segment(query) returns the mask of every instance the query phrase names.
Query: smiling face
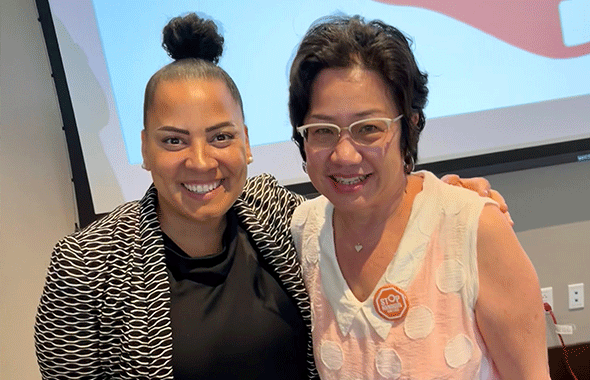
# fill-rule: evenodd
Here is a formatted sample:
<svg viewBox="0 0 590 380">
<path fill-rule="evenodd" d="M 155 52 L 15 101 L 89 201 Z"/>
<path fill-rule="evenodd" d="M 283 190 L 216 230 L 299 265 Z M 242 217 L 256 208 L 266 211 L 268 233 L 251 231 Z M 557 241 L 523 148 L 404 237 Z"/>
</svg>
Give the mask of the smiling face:
<svg viewBox="0 0 590 380">
<path fill-rule="evenodd" d="M 307 159 L 307 171 L 312 182 L 316 189 L 333 203 L 336 210 L 355 212 L 368 212 L 387 209 L 397 197 L 403 195 L 406 182 L 403 168 L 404 164 L 400 150 L 400 121 L 392 123 L 387 136 L 381 143 L 375 146 L 362 146 L 352 140 L 348 131 L 343 131 L 337 145 L 332 148 L 315 148 L 305 143 L 305 151 Z M 304 124 L 326 122 L 335 124 L 343 128 L 356 121 L 369 118 L 397 118 L 399 112 L 383 80 L 377 72 L 356 67 L 351 68 L 331 68 L 322 70 L 315 79 L 312 87 L 309 111 L 304 120 Z"/>
<path fill-rule="evenodd" d="M 142 153 L 145 166 L 151 173 L 155 187 L 157 188 L 161 219 L 190 222 L 200 222 L 219 221 L 229 209 L 242 191 L 247 175 L 247 158 L 251 155 L 246 129 L 244 125 L 241 110 L 222 81 L 213 79 L 191 79 L 183 80 L 162 81 L 157 86 L 151 107 L 147 113 L 145 128 L 142 132 Z"/>
</svg>

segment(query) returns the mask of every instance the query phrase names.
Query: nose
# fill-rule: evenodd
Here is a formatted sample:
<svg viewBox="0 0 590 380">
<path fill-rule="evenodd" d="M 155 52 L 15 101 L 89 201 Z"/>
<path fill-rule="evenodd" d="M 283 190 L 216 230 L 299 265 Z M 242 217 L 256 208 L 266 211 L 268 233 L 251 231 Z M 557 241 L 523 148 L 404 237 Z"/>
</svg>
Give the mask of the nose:
<svg viewBox="0 0 590 380">
<path fill-rule="evenodd" d="M 362 156 L 358 150 L 356 145 L 347 131 L 342 131 L 340 137 L 335 146 L 330 157 L 333 162 L 344 165 L 351 165 L 360 163 L 362 160 Z"/>
<path fill-rule="evenodd" d="M 190 169 L 202 171 L 207 171 L 215 168 L 218 166 L 218 162 L 214 156 L 212 155 L 211 148 L 205 141 L 194 141 L 191 145 L 190 149 L 187 150 L 188 154 L 185 160 L 185 166 Z"/>
</svg>

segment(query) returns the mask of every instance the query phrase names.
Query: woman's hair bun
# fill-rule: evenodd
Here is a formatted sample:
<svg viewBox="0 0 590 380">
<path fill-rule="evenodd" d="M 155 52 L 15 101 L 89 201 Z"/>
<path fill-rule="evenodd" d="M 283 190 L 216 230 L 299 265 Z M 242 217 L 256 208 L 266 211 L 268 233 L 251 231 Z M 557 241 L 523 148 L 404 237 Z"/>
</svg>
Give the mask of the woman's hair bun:
<svg viewBox="0 0 590 380">
<path fill-rule="evenodd" d="M 218 32 L 216 24 L 211 20 L 201 18 L 194 13 L 189 14 L 171 19 L 167 25 L 163 28 L 163 41 L 162 45 L 170 57 L 175 60 L 179 60 L 185 58 L 197 58 L 217 63 L 222 55 L 224 39 Z"/>
</svg>

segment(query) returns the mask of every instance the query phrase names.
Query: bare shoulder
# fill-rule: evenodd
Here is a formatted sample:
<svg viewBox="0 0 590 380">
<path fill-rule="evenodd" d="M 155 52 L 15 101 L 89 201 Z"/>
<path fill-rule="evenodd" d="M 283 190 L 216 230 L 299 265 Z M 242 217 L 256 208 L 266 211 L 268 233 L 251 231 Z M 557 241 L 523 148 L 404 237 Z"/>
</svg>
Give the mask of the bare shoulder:
<svg viewBox="0 0 590 380">
<path fill-rule="evenodd" d="M 494 203 L 486 203 L 483 208 L 479 219 L 478 234 L 479 238 L 490 239 L 494 239 L 500 237 L 505 234 L 510 235 L 515 235 L 512 227 L 503 214 L 503 213 L 498 205 Z"/>
<path fill-rule="evenodd" d="M 498 206 L 494 204 L 486 204 L 480 214 L 477 237 L 477 243 L 478 261 L 480 277 L 490 273 L 500 274 L 523 275 L 526 273 L 534 273 L 532 266 L 512 227 Z"/>
</svg>

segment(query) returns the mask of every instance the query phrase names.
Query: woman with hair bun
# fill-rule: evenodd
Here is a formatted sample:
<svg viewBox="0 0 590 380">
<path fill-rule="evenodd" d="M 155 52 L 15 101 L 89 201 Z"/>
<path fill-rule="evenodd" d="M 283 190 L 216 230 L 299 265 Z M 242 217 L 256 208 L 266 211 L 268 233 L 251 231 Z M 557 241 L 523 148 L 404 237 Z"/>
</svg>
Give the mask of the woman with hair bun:
<svg viewBox="0 0 590 380">
<path fill-rule="evenodd" d="M 290 237 L 288 220 L 294 207 L 303 200 L 280 186 L 268 174 L 247 180 L 247 166 L 252 160 L 239 91 L 230 76 L 216 64 L 222 54 L 223 40 L 213 22 L 190 14 L 170 20 L 163 31 L 163 45 L 174 61 L 156 72 L 148 82 L 145 93 L 142 150 L 145 169 L 151 172 L 153 183 L 142 200 L 124 204 L 87 228 L 63 239 L 55 247 L 38 313 L 35 334 L 38 359 L 43 379 L 85 379 L 304 379 L 317 377 L 311 353 L 309 304 Z"/>
<path fill-rule="evenodd" d="M 56 243 L 35 325 L 35 336 L 38 361 L 44 379 L 318 379 L 312 354 L 310 306 L 289 229 L 292 212 L 304 199 L 280 187 L 273 177 L 265 175 L 247 179 L 247 166 L 252 160 L 240 93 L 230 76 L 216 64 L 222 54 L 223 40 L 212 21 L 190 14 L 170 20 L 163 31 L 163 45 L 174 61 L 155 73 L 146 86 L 144 105 L 144 128 L 141 133 L 144 168 L 152 173 L 153 183 L 141 200 L 123 204 L 102 219 Z M 487 181 L 473 181 L 474 187 L 486 189 Z"/>
</svg>

